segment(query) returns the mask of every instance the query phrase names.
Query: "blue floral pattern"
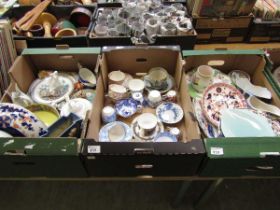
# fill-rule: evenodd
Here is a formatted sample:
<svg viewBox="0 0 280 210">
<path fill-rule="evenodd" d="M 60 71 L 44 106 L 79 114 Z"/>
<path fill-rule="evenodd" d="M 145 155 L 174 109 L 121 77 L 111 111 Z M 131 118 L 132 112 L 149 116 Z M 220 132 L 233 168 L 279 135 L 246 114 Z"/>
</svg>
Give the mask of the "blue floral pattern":
<svg viewBox="0 0 280 210">
<path fill-rule="evenodd" d="M 183 116 L 183 111 L 181 107 L 177 104 L 169 102 L 165 102 L 158 106 L 156 110 L 156 114 L 160 121 L 161 121 L 168 124 L 173 124 L 177 123 L 182 120 Z"/>
<path fill-rule="evenodd" d="M 115 106 L 117 114 L 121 116 L 122 117 L 127 118 L 131 116 L 136 113 L 137 109 L 138 102 L 131 98 L 127 99 L 124 99 L 117 102 Z"/>
</svg>

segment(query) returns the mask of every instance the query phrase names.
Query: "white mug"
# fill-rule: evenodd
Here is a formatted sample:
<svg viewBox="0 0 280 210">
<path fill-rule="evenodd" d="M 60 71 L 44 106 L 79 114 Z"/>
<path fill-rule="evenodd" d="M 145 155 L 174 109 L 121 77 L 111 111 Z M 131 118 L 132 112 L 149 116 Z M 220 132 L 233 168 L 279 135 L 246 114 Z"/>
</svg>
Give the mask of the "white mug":
<svg viewBox="0 0 280 210">
<path fill-rule="evenodd" d="M 210 84 L 211 86 L 213 75 L 214 77 L 214 69 L 210 66 L 206 65 L 202 65 L 198 67 L 196 72 L 194 74 L 192 78 L 192 87 L 199 92 L 203 92 Z"/>
<path fill-rule="evenodd" d="M 162 99 L 160 91 L 156 90 L 153 90 L 149 92 L 148 97 L 148 102 L 150 106 L 154 108 L 155 107 L 161 103 Z"/>
</svg>

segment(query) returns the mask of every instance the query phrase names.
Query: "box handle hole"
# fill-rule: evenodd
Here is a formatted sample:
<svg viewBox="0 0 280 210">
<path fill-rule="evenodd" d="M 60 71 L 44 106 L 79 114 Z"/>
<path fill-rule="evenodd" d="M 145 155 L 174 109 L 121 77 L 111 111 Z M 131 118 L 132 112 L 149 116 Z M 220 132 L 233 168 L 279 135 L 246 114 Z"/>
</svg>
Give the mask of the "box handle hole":
<svg viewBox="0 0 280 210">
<path fill-rule="evenodd" d="M 211 66 L 222 66 L 226 63 L 225 62 L 224 60 L 210 60 L 209 62 L 208 60 L 208 65 Z"/>
<path fill-rule="evenodd" d="M 137 57 L 136 62 L 147 62 L 147 59 L 145 58 L 138 58 Z"/>
<path fill-rule="evenodd" d="M 269 171 L 274 170 L 274 167 L 272 166 L 253 166 L 255 167 L 251 167 L 244 169 L 248 172 L 261 171 Z"/>
<path fill-rule="evenodd" d="M 21 149 L 19 150 L 13 149 L 15 150 L 8 150 L 3 154 L 6 155 L 10 155 L 21 156 L 25 156 L 27 154 L 26 150 Z"/>
</svg>

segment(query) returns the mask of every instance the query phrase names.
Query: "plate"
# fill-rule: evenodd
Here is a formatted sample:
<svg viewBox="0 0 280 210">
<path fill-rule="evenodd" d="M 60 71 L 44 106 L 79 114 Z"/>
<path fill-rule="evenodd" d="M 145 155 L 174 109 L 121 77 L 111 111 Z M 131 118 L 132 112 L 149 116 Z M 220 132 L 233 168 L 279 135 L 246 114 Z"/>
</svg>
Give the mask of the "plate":
<svg viewBox="0 0 280 210">
<path fill-rule="evenodd" d="M 161 122 L 169 124 L 173 124 L 177 123 L 181 121 L 184 115 L 182 108 L 177 104 L 169 102 L 165 102 L 161 104 L 156 108 L 156 114 L 158 118 Z"/>
<path fill-rule="evenodd" d="M 95 97 L 96 93 L 96 91 L 92 89 L 83 89 L 81 90 L 80 90 L 75 93 L 71 96 L 71 99 L 78 98 L 82 98 L 86 99 L 92 103 Z"/>
<path fill-rule="evenodd" d="M 138 121 L 138 117 L 136 117 L 131 124 L 131 129 L 133 133 L 133 136 L 136 140 L 141 141 L 153 141 L 157 135 L 157 134 L 162 132 L 164 131 L 164 127 L 162 123 L 158 121 L 155 131 L 152 135 L 148 136 L 142 136 L 140 135 L 140 131 L 137 121 Z"/>
<path fill-rule="evenodd" d="M 51 91 L 53 93 L 49 94 L 51 88 L 50 83 L 51 77 L 48 77 L 40 81 L 34 88 L 31 93 L 31 96 L 34 101 L 38 103 L 47 104 L 55 104 L 60 102 L 66 99 L 66 97 L 70 95 L 74 88 L 74 86 L 72 80 L 67 77 L 63 76 L 58 76 L 58 79 L 60 83 L 59 86 L 58 86 Z"/>
<path fill-rule="evenodd" d="M 167 85 L 165 89 L 159 90 L 162 94 L 166 93 L 167 92 L 173 88 L 175 83 L 175 81 L 173 77 L 169 75 L 168 79 L 167 80 Z M 146 82 L 148 81 L 144 79 L 145 87 L 146 90 L 149 91 L 154 90 L 156 89 L 152 87 L 149 82 Z"/>
<path fill-rule="evenodd" d="M 13 137 L 13 136 L 6 132 L 2 130 L 0 130 L 0 137 L 3 138 L 8 138 Z"/>
<path fill-rule="evenodd" d="M 177 142 L 177 138 L 173 135 L 168 132 L 160 132 L 162 133 L 158 133 L 158 134 L 155 138 L 155 142 Z"/>
<path fill-rule="evenodd" d="M 201 129 L 207 138 L 217 138 L 219 135 L 219 130 L 214 126 L 210 123 L 208 121 L 203 114 L 203 112 L 201 106 L 201 100 L 197 99 L 194 99 L 193 101 L 193 105 L 196 117 L 197 120 Z"/>
<path fill-rule="evenodd" d="M 124 128 L 125 132 L 125 136 L 124 137 L 120 142 L 127 142 L 131 140 L 133 135 L 131 128 L 126 124 L 120 121 L 116 121 L 107 124 L 100 129 L 99 136 L 99 142 L 110 142 L 109 135 L 109 131 L 112 127 L 116 125 L 120 125 Z"/>
<path fill-rule="evenodd" d="M 221 113 L 221 129 L 225 137 L 270 137 L 275 136 L 275 134 L 271 126 L 271 125 L 265 117 L 259 114 L 254 113 L 252 110 L 248 109 L 224 109 Z"/>
<path fill-rule="evenodd" d="M 131 98 L 127 99 L 124 99 L 116 102 L 115 108 L 118 115 L 124 118 L 127 118 L 131 116 L 136 113 L 137 109 L 138 102 L 134 100 Z"/>
<path fill-rule="evenodd" d="M 35 114 L 21 106 L 9 103 L 0 103 L 0 130 L 7 132 L 13 136 L 37 137 L 38 137 L 46 133 L 45 129 L 47 128 L 45 124 L 37 118 Z"/>
<path fill-rule="evenodd" d="M 244 96 L 242 95 L 238 89 L 231 85 L 224 83 L 217 83 L 208 87 L 205 91 L 203 95 L 202 102 L 202 107 L 203 113 L 205 116 L 214 126 L 219 127 L 220 123 L 220 119 L 221 113 L 219 112 L 223 109 L 244 108 L 248 107 L 247 106 Z"/>
</svg>

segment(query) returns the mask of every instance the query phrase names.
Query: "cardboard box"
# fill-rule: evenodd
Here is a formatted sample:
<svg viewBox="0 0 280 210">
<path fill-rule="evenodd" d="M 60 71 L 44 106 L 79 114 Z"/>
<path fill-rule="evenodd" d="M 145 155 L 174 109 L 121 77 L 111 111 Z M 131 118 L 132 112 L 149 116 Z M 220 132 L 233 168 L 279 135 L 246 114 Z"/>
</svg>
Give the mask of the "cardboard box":
<svg viewBox="0 0 280 210">
<path fill-rule="evenodd" d="M 204 139 L 205 148 L 208 156 L 205 160 L 200 170 L 199 175 L 201 176 L 214 177 L 222 177 L 259 176 L 274 176 L 279 175 L 280 171 L 279 157 L 280 151 L 280 137 L 254 137 L 250 138 L 208 138 Z M 183 55 L 186 61 L 185 70 L 189 71 L 201 65 L 209 65 L 209 63 L 215 64 L 217 65 L 211 65 L 225 73 L 238 69 L 247 72 L 251 77 L 252 84 L 264 86 L 272 92 L 272 99 L 271 103 L 279 107 L 280 107 L 280 99 L 274 91 L 265 76 L 263 72 L 265 65 L 264 52 L 259 50 L 227 50 L 207 51 L 203 50 L 201 51 L 184 51 Z"/>
<path fill-rule="evenodd" d="M 197 32 L 197 43 L 229 43 L 244 42 L 248 34 L 250 25 L 253 18 L 252 16 L 241 16 L 239 17 L 230 17 L 220 18 L 198 17 L 194 17 L 193 20 L 194 27 Z"/>
<path fill-rule="evenodd" d="M 255 18 L 250 28 L 250 30 L 248 36 L 248 42 L 256 43 L 273 42 L 279 42 L 280 40 L 280 19 L 278 19 L 270 21 L 266 21 L 259 19 L 261 18 Z"/>
<path fill-rule="evenodd" d="M 179 45 L 182 50 L 189 50 L 194 49 L 194 48 L 196 41 L 197 34 L 195 30 L 193 30 L 192 33 L 185 35 L 175 35 L 165 36 L 158 34 L 154 43 L 150 44 L 140 44 L 138 45 L 152 46 L 171 45 L 169 46 Z M 99 12 L 99 10 L 98 9 L 93 20 L 91 29 L 89 35 L 89 46 L 95 47 L 112 46 L 135 46 L 131 39 L 131 36 L 107 37 L 109 36 L 102 37 L 98 37 L 94 35 L 94 29 Z M 109 7 L 115 8 L 119 7 L 117 5 L 115 6 L 111 6 Z M 100 10 L 103 7 L 99 7 Z"/>
<path fill-rule="evenodd" d="M 194 117 L 192 106 L 188 92 L 188 88 L 183 69 L 183 62 L 179 47 L 119 47 L 113 48 L 104 47 L 100 63 L 100 76 L 97 83 L 97 87 L 96 98 L 100 99 L 94 101 L 94 109 L 90 118 L 95 120 L 89 124 L 87 135 L 83 150 L 83 154 L 86 158 L 85 163 L 90 176 L 141 176 L 145 175 L 154 176 L 191 176 L 195 174 L 204 156 L 204 147 L 200 135 L 198 125 Z M 101 119 L 101 112 L 104 106 L 111 102 L 104 97 L 107 92 L 108 84 L 107 76 L 109 72 L 116 70 L 121 70 L 134 76 L 137 73 L 147 73 L 153 67 L 158 66 L 165 68 L 175 79 L 176 88 L 179 94 L 178 101 L 184 111 L 184 119 L 177 125 L 182 133 L 182 137 L 178 142 L 174 143 L 133 142 L 98 142 L 100 129 L 103 125 Z M 129 125 L 137 114 L 128 119 L 121 119 Z M 155 110 L 147 108 L 143 112 L 155 112 Z"/>
<path fill-rule="evenodd" d="M 0 163 L 3 168 L 0 171 L 0 177 L 86 177 L 87 175 L 80 156 L 80 152 L 82 144 L 82 140 L 75 138 L 28 138 L 17 137 L 13 138 L 0 138 Z M 52 70 L 72 72 L 73 71 L 78 71 L 76 62 L 79 61 L 82 65 L 94 70 L 95 68 L 100 49 L 88 48 L 74 48 L 61 50 L 53 49 L 25 49 L 22 54 L 15 61 L 9 72 L 12 82 L 7 91 L 10 93 L 15 89 L 15 83 L 24 92 L 28 91 L 29 87 L 36 77 L 39 70 Z M 11 102 L 7 93 L 2 97 L 2 102 Z"/>
<path fill-rule="evenodd" d="M 280 49 L 268 49 L 266 55 L 266 60 L 267 58 L 265 70 L 264 72 L 267 79 L 270 83 L 276 93 L 277 93 L 278 97 L 280 97 L 280 86 L 278 82 L 276 80 L 273 74 L 274 70 L 280 66 Z"/>
<path fill-rule="evenodd" d="M 88 46 L 87 39 L 87 38 L 91 25 L 89 25 L 85 35 L 81 35 L 64 37 L 56 37 L 58 38 L 53 37 L 49 38 L 43 37 L 29 37 L 21 35 L 14 34 L 14 39 L 17 43 L 18 40 L 25 40 L 28 48 L 40 48 L 55 47 L 60 45 L 64 45 L 70 47 L 84 47 Z M 49 6 L 46 10 L 46 12 L 53 14 L 57 19 L 58 20 L 62 18 L 66 18 L 67 19 L 70 15 L 73 9 L 74 9 L 79 6 Z M 34 8 L 33 6 L 22 6 L 18 7 L 18 6 L 12 8 L 3 15 L 4 18 L 15 19 L 17 20 L 24 16 L 27 12 Z M 96 6 L 83 6 L 83 7 L 88 9 L 94 14 Z"/>
</svg>

